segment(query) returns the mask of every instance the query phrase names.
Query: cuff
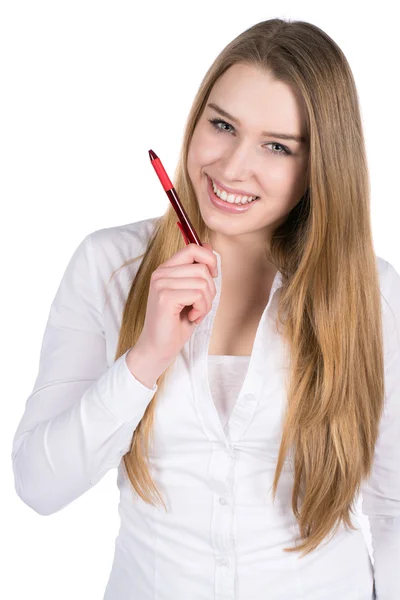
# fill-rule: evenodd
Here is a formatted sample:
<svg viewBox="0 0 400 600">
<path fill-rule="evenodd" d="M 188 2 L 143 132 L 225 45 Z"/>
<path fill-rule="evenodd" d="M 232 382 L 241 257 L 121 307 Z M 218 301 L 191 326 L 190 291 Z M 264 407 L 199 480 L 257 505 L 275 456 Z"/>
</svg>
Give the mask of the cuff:
<svg viewBox="0 0 400 600">
<path fill-rule="evenodd" d="M 130 349 L 120 356 L 108 370 L 99 379 L 96 385 L 101 401 L 116 418 L 125 423 L 135 420 L 139 421 L 158 388 L 157 383 L 150 389 L 136 379 L 129 369 L 126 362 L 126 357 Z"/>
</svg>

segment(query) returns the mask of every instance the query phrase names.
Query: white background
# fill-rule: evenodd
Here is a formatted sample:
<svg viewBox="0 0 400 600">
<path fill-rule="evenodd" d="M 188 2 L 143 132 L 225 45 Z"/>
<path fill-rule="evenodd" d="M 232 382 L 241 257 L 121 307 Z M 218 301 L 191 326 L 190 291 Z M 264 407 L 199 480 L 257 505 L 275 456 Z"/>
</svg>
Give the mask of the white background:
<svg viewBox="0 0 400 600">
<path fill-rule="evenodd" d="M 0 581 L 0 597 L 15 600 L 23 598 L 93 600 L 102 598 L 109 575 L 118 528 L 116 470 L 110 471 L 95 487 L 61 511 L 48 517 L 40 516 L 22 502 L 15 493 L 11 461 L 12 439 L 37 374 L 41 342 L 51 303 L 72 253 L 87 234 L 97 229 L 130 223 L 163 214 L 169 202 L 149 161 L 148 149 L 156 151 L 171 177 L 179 154 L 185 121 L 201 79 L 222 48 L 245 29 L 260 21 L 277 17 L 312 22 L 333 38 L 344 52 L 352 68 L 360 99 L 371 176 L 373 236 L 376 254 L 389 261 L 400 273 L 399 208 L 400 105 L 398 79 L 399 47 L 398 21 L 394 17 L 395 1 L 369 5 L 362 2 L 259 1 L 163 2 L 70 0 L 66 1 L 3 1 L 0 13 L 0 187 L 2 214 L 1 240 L 2 324 L 1 363 L 3 367 L 0 437 L 2 483 L 0 528 L 3 572 Z"/>
</svg>

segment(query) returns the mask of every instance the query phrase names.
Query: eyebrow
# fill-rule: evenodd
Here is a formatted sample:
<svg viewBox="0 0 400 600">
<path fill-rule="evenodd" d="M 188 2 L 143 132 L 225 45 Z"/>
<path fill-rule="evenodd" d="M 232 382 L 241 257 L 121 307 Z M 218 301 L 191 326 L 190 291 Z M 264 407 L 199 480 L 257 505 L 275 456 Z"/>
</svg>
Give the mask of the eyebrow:
<svg viewBox="0 0 400 600">
<path fill-rule="evenodd" d="M 292 140 L 297 142 L 300 144 L 305 144 L 306 140 L 303 136 L 299 136 L 292 134 L 279 133 L 275 132 L 268 131 L 261 132 L 261 136 L 269 136 L 278 138 L 286 140 Z M 207 106 L 219 113 L 223 116 L 236 123 L 240 126 L 239 120 L 231 115 L 226 111 L 214 103 L 209 103 Z"/>
</svg>

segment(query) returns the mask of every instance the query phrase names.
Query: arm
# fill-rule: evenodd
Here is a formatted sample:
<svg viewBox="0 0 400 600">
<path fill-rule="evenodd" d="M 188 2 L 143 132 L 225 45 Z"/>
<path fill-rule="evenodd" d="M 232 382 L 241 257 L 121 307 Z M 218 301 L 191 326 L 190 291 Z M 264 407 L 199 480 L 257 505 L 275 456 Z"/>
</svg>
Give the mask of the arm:
<svg viewBox="0 0 400 600">
<path fill-rule="evenodd" d="M 32 392 L 26 401 L 25 410 L 14 436 L 12 451 L 12 461 L 16 493 L 23 501 L 40 515 L 49 515 L 62 509 L 97 483 L 110 468 L 117 467 L 122 457 L 129 449 L 133 433 L 158 387 L 149 389 L 131 373 L 126 362 L 128 351 L 107 369 L 106 344 L 99 298 L 96 294 L 91 239 L 88 235 L 76 249 L 67 267 L 52 304 L 42 343 L 38 375 Z"/>
<path fill-rule="evenodd" d="M 380 424 L 380 431 L 375 449 L 374 465 L 371 476 L 364 484 L 362 490 L 363 501 L 362 510 L 368 517 L 370 525 L 374 563 L 376 600 L 398 600 L 400 592 L 400 276 L 389 263 L 389 283 L 383 304 L 383 313 L 385 345 L 385 404 L 384 411 Z"/>
</svg>

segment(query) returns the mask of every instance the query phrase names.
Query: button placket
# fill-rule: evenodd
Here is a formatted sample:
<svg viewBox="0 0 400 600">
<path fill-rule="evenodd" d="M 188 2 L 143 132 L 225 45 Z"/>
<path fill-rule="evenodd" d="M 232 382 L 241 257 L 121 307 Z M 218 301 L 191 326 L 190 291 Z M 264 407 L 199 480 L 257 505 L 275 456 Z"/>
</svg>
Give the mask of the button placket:
<svg viewBox="0 0 400 600">
<path fill-rule="evenodd" d="M 227 600 L 234 600 L 235 562 L 235 545 L 233 537 L 233 497 L 235 466 L 235 449 L 231 446 L 222 447 L 215 445 L 210 463 L 209 475 L 210 486 L 214 493 L 213 510 L 211 528 L 211 538 L 215 553 L 215 564 L 216 568 L 215 583 L 216 598 Z"/>
</svg>

